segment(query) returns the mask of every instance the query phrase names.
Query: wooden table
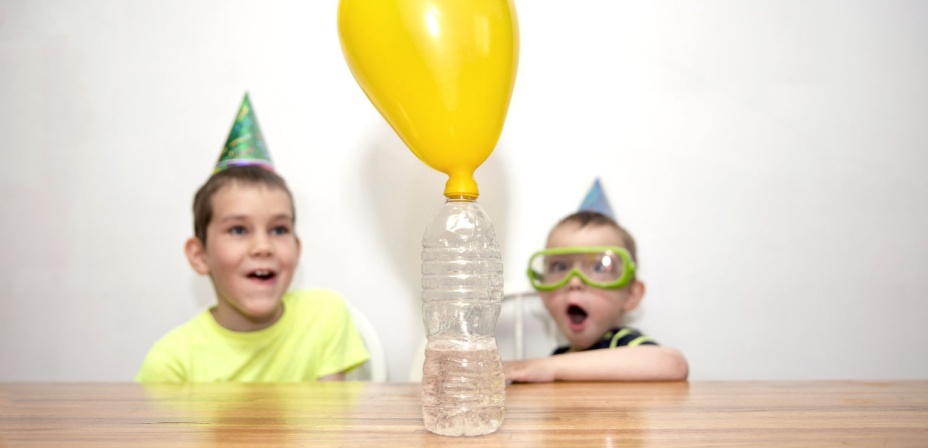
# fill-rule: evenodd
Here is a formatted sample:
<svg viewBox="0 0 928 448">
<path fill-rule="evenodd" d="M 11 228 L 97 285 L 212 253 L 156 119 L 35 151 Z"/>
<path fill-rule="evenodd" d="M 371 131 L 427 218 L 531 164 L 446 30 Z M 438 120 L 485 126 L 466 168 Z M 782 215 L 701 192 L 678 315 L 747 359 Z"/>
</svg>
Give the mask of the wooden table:
<svg viewBox="0 0 928 448">
<path fill-rule="evenodd" d="M 422 424 L 418 384 L 382 383 L 232 384 L 157 385 L 117 384 L 0 383 L 0 447 L 41 446 L 94 447 L 256 447 L 287 446 L 404 447 L 436 446 L 503 447 L 736 446 L 740 447 L 771 446 L 785 447 L 830 446 L 928 447 L 928 381 L 912 382 L 825 382 L 568 383 L 511 385 L 507 390 L 507 417 L 501 429 L 492 435 L 468 438 L 443 437 L 426 432 Z"/>
</svg>

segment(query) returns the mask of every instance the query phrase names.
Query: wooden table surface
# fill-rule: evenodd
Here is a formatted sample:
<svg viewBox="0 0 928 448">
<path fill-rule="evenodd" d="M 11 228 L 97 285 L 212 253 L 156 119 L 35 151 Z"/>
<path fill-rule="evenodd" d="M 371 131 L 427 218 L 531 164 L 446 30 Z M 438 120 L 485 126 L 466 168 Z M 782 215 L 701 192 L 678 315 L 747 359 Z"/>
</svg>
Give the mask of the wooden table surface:
<svg viewBox="0 0 928 448">
<path fill-rule="evenodd" d="M 139 385 L 130 383 L 0 383 L 0 447 L 41 446 L 94 447 L 272 447 L 281 446 L 410 447 L 430 446 L 511 447 L 729 446 L 748 447 L 763 446 L 794 447 L 821 446 L 928 447 L 928 381 L 876 382 L 821 381 L 817 382 L 720 382 L 519 384 L 507 387 L 507 416 L 500 430 L 491 435 L 467 438 L 444 437 L 429 433 L 422 425 L 418 383 L 359 383 Z"/>
</svg>

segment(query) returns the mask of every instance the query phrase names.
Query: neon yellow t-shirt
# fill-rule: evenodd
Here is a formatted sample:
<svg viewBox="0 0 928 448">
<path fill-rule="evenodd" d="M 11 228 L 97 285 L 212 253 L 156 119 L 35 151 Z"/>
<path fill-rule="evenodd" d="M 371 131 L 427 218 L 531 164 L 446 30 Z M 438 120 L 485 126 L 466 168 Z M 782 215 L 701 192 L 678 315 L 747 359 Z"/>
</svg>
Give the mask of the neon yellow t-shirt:
<svg viewBox="0 0 928 448">
<path fill-rule="evenodd" d="M 139 382 L 294 382 L 315 381 L 320 377 L 349 370 L 365 362 L 369 355 L 341 296 L 330 290 L 316 289 L 307 291 L 289 292 L 283 296 L 284 313 L 276 323 L 265 329 L 249 332 L 231 331 L 219 325 L 208 310 L 170 332 L 155 343 L 148 353 L 135 379 Z"/>
</svg>

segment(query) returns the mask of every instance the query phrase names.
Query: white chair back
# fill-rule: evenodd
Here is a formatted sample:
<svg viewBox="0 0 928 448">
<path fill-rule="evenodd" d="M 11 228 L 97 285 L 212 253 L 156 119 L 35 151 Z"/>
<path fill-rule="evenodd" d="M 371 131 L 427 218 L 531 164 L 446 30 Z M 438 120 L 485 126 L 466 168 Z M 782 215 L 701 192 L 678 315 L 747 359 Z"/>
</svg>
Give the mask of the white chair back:
<svg viewBox="0 0 928 448">
<path fill-rule="evenodd" d="M 356 326 L 363 339 L 370 356 L 368 361 L 349 372 L 346 376 L 346 380 L 351 381 L 360 381 L 383 382 L 387 381 L 387 365 L 382 344 L 378 335 L 372 324 L 360 310 L 349 302 L 347 305 Z"/>
</svg>

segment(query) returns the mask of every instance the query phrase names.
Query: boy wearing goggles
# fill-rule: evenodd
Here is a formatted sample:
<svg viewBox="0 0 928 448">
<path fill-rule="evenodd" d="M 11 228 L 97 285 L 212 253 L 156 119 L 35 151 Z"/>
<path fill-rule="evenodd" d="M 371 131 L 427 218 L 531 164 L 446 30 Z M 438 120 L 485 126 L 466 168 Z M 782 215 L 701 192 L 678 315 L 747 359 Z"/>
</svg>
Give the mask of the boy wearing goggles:
<svg viewBox="0 0 928 448">
<path fill-rule="evenodd" d="M 635 243 L 630 234 L 606 214 L 593 211 L 580 211 L 561 220 L 550 232 L 546 249 L 531 256 L 528 271 L 530 281 L 541 297 L 545 306 L 569 344 L 558 348 L 552 357 L 504 362 L 504 373 L 509 382 L 683 380 L 687 378 L 688 366 L 681 353 L 674 349 L 662 346 L 635 330 L 619 324 L 623 315 L 637 307 L 645 294 L 645 286 L 635 275 Z"/>
</svg>

